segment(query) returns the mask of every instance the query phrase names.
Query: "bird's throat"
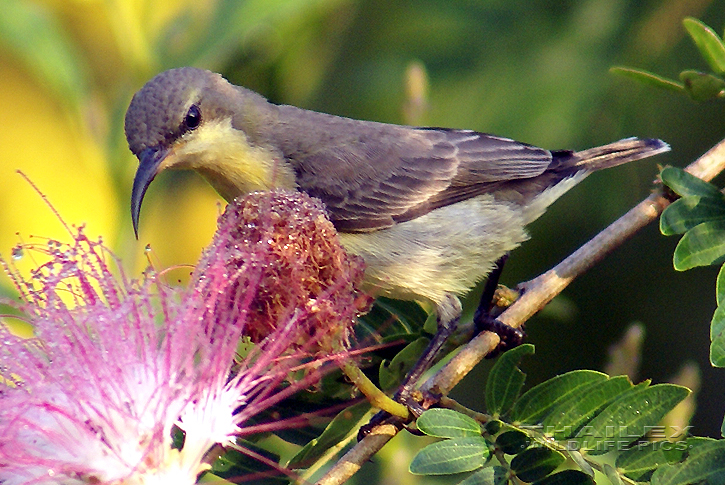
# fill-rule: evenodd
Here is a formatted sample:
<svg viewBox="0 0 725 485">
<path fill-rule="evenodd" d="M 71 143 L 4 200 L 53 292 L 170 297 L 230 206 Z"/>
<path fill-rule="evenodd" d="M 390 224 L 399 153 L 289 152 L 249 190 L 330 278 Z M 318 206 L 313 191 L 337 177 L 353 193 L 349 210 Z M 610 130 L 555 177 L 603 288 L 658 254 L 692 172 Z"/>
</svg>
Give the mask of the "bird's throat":
<svg viewBox="0 0 725 485">
<path fill-rule="evenodd" d="M 201 174 L 223 198 L 229 201 L 240 195 L 256 191 L 280 188 L 292 189 L 296 187 L 294 173 L 289 163 L 279 152 L 267 147 L 251 145 L 245 133 L 232 127 L 231 120 L 227 119 L 222 121 L 205 123 L 193 132 L 186 135 L 174 149 L 173 161 L 168 168 L 190 168 Z"/>
</svg>

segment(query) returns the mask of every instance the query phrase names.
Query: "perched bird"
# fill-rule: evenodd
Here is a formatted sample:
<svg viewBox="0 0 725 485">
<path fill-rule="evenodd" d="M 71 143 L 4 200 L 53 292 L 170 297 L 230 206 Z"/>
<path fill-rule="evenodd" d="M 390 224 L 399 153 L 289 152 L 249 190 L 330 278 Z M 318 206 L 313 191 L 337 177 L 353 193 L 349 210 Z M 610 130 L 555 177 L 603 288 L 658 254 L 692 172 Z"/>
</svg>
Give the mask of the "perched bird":
<svg viewBox="0 0 725 485">
<path fill-rule="evenodd" d="M 220 74 L 189 67 L 166 71 L 153 78 L 133 97 L 125 118 L 125 131 L 130 148 L 140 161 L 133 185 L 131 206 L 133 225 L 137 232 L 140 207 L 147 188 L 156 175 L 167 168 L 197 170 L 228 202 L 244 193 L 279 188 L 300 190 L 322 200 L 347 250 L 365 259 L 367 284 L 375 293 L 402 299 L 428 300 L 439 305 L 451 294 L 462 295 L 490 272 L 497 260 L 527 239 L 526 225 L 539 217 L 551 203 L 592 172 L 665 152 L 670 148 L 660 140 L 631 138 L 583 151 L 550 151 L 509 139 L 467 130 L 422 128 L 355 120 L 271 103 L 255 92 L 230 84 Z"/>
</svg>

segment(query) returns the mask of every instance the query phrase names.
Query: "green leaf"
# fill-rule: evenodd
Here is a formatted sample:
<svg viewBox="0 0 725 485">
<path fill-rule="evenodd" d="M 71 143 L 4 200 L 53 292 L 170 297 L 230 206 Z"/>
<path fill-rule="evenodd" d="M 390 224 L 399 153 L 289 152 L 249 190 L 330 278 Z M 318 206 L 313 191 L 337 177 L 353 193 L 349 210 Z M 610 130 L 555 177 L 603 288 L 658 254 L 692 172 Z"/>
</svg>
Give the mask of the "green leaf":
<svg viewBox="0 0 725 485">
<path fill-rule="evenodd" d="M 725 261 L 725 221 L 721 220 L 716 220 L 699 224 L 684 234 L 676 247 L 674 252 L 673 263 L 675 269 L 679 271 L 683 271 L 700 266 L 707 266 L 715 264 L 719 264 Z"/>
<path fill-rule="evenodd" d="M 570 459 L 579 467 L 581 471 L 590 476 L 593 477 L 595 476 L 595 472 L 591 464 L 584 457 L 578 450 L 567 450 Z"/>
<path fill-rule="evenodd" d="M 622 449 L 631 442 L 643 436 L 648 430 L 654 426 L 672 409 L 691 392 L 686 388 L 670 384 L 660 384 L 649 387 L 636 386 L 625 393 L 607 407 L 577 433 L 576 437 L 571 441 L 577 445 L 576 449 L 604 452 L 614 449 Z"/>
<path fill-rule="evenodd" d="M 424 323 L 422 329 L 427 333 L 431 335 L 435 334 L 438 329 L 438 316 L 435 311 L 430 313 Z"/>
<path fill-rule="evenodd" d="M 477 471 L 461 482 L 457 485 L 504 485 L 508 484 L 508 477 L 507 470 L 499 466 L 489 466 Z"/>
<path fill-rule="evenodd" d="M 594 485 L 595 483 L 592 477 L 578 470 L 563 470 L 563 471 L 556 473 L 534 483 L 534 485 Z"/>
<path fill-rule="evenodd" d="M 710 338 L 711 342 L 710 349 L 710 361 L 713 366 L 718 367 L 725 367 L 725 305 L 719 305 L 713 315 L 710 328 Z"/>
<path fill-rule="evenodd" d="M 725 97 L 725 80 L 711 74 L 691 70 L 681 71 L 679 76 L 683 83 L 685 90 L 692 99 L 696 101 L 706 101 L 712 99 Z"/>
<path fill-rule="evenodd" d="M 721 267 L 717 277 L 716 288 L 716 300 L 718 305 L 721 305 L 725 300 L 725 265 L 721 266 Z"/>
<path fill-rule="evenodd" d="M 561 453 L 544 446 L 539 445 L 528 449 L 514 457 L 511 462 L 511 467 L 515 472 L 518 478 L 525 482 L 531 482 L 542 479 L 553 471 L 566 460 L 565 456 Z"/>
<path fill-rule="evenodd" d="M 503 433 L 496 438 L 496 445 L 500 448 L 503 453 L 510 455 L 515 455 L 524 451 L 531 444 L 531 440 L 527 434 L 519 430 L 512 430 Z"/>
<path fill-rule="evenodd" d="M 665 454 L 670 464 L 671 463 L 676 463 L 684 461 L 684 459 L 697 453 L 699 449 L 704 448 L 705 449 L 719 440 L 711 438 L 693 436 L 686 439 L 684 447 L 679 447 L 675 449 L 665 449 Z"/>
<path fill-rule="evenodd" d="M 452 438 L 476 436 L 481 436 L 481 429 L 479 423 L 470 417 L 455 411 L 449 409 L 439 408 L 435 408 L 426 411 L 417 419 L 416 423 L 419 430 L 427 435 L 442 438 Z"/>
<path fill-rule="evenodd" d="M 702 22 L 694 18 L 688 17 L 683 20 L 683 24 L 695 43 L 704 59 L 708 62 L 713 71 L 720 74 L 725 73 L 725 46 L 722 40 L 715 32 Z"/>
<path fill-rule="evenodd" d="M 660 466 L 653 474 L 651 484 L 656 485 L 683 485 L 702 482 L 712 484 L 725 482 L 725 441 L 720 440 L 710 442 L 692 449 L 689 455 L 685 461 L 677 464 Z"/>
<path fill-rule="evenodd" d="M 488 375 L 485 393 L 488 412 L 495 417 L 503 414 L 511 408 L 519 394 L 525 380 L 525 374 L 517 367 L 520 361 L 525 355 L 529 355 L 534 353 L 534 346 L 530 344 L 525 344 L 506 352 L 500 356 Z"/>
<path fill-rule="evenodd" d="M 677 194 L 683 197 L 696 195 L 716 198 L 723 196 L 717 187 L 689 173 L 682 169 L 674 167 L 665 167 L 660 174 L 660 178 L 664 184 Z"/>
<path fill-rule="evenodd" d="M 230 481 L 222 478 L 209 471 L 202 474 L 197 480 L 197 484 L 207 484 L 211 483 L 215 485 L 235 485 Z"/>
<path fill-rule="evenodd" d="M 213 462 L 210 470 L 215 475 L 224 479 L 228 479 L 232 480 L 236 477 L 252 474 L 269 475 L 274 469 L 268 463 L 278 463 L 279 456 L 248 441 L 244 441 L 240 443 L 245 449 L 252 451 L 268 460 L 267 464 L 262 461 L 238 450 L 231 449 L 227 450 L 218 458 Z M 270 477 L 263 483 L 270 484 L 276 483 L 281 484 L 285 482 L 280 477 Z"/>
<path fill-rule="evenodd" d="M 491 420 L 486 423 L 484 427 L 486 432 L 491 435 L 493 435 L 497 434 L 500 430 L 502 426 L 502 422 L 499 420 Z"/>
<path fill-rule="evenodd" d="M 365 415 L 370 409 L 370 404 L 366 401 L 354 405 L 347 408 L 338 414 L 327 426 L 320 436 L 310 441 L 301 449 L 297 453 L 288 463 L 286 467 L 293 468 L 304 467 L 316 461 L 326 453 L 331 447 L 336 445 L 346 438 L 351 432 L 359 426 L 361 421 Z"/>
<path fill-rule="evenodd" d="M 157 49 L 161 54 L 165 64 L 174 65 L 208 65 L 216 63 L 230 55 L 243 39 L 259 34 L 254 29 L 261 30 L 259 26 L 265 25 L 277 32 L 286 32 L 284 22 L 293 22 L 312 13 L 325 2 L 305 0 L 252 0 L 241 2 L 234 0 L 218 0 L 208 21 L 203 23 L 190 17 L 188 13 L 177 18 L 175 22 L 169 22 L 159 37 Z M 180 36 L 178 32 L 183 32 L 185 36 Z"/>
<path fill-rule="evenodd" d="M 710 361 L 713 366 L 718 367 L 725 367 L 725 304 L 722 302 L 725 302 L 725 265 L 723 265 L 718 274 L 716 287 L 717 301 L 718 306 L 714 313 L 711 321 L 710 332 L 711 345 L 710 346 Z"/>
<path fill-rule="evenodd" d="M 559 403 L 575 396 L 579 397 L 581 389 L 594 383 L 608 380 L 608 375 L 599 372 L 588 370 L 575 370 L 552 378 L 530 389 L 517 400 L 509 414 L 510 420 L 515 423 L 537 424 Z"/>
<path fill-rule="evenodd" d="M 618 376 L 602 381 L 596 381 L 585 387 L 581 388 L 580 392 L 560 402 L 552 409 L 550 414 L 543 421 L 543 431 L 558 440 L 567 439 L 577 433 L 581 427 L 591 420 L 605 407 L 633 387 L 627 376 Z"/>
<path fill-rule="evenodd" d="M 650 442 L 636 445 L 638 446 L 625 450 L 617 456 L 615 463 L 616 468 L 627 477 L 636 481 L 649 481 L 653 472 L 660 466 L 669 463 L 665 451 L 666 447 L 678 446 L 681 443 L 659 442 Z"/>
<path fill-rule="evenodd" d="M 397 387 L 407 373 L 420 357 L 430 341 L 428 338 L 420 337 L 406 346 L 399 352 L 394 357 L 391 361 L 382 361 L 379 370 L 379 384 L 381 389 L 385 390 L 389 390 Z"/>
<path fill-rule="evenodd" d="M 611 483 L 613 485 L 625 485 L 620 475 L 616 469 L 607 463 L 603 464 L 603 471 Z"/>
<path fill-rule="evenodd" d="M 481 436 L 450 439 L 434 443 L 423 448 L 413 459 L 409 468 L 410 472 L 417 475 L 445 475 L 471 471 L 481 467 L 489 455 L 489 449 L 485 439 Z"/>
<path fill-rule="evenodd" d="M 687 196 L 679 199 L 674 202 L 664 210 L 660 218 L 660 229 L 662 234 L 667 236 L 677 234 L 682 234 L 698 225 L 698 224 L 712 220 L 725 220 L 725 200 L 721 197 L 716 198 L 708 196 Z"/>
<path fill-rule="evenodd" d="M 381 297 L 376 299 L 370 311 L 359 318 L 355 328 L 357 338 L 361 341 L 368 339 L 372 341 L 377 341 L 381 335 L 388 341 L 411 335 L 417 338 L 428 314 L 415 302 L 396 300 Z"/>
<path fill-rule="evenodd" d="M 676 81 L 655 74 L 648 71 L 632 68 L 616 66 L 609 69 L 611 73 L 632 79 L 638 82 L 658 88 L 673 91 L 680 92 L 684 91 L 684 86 Z"/>
</svg>

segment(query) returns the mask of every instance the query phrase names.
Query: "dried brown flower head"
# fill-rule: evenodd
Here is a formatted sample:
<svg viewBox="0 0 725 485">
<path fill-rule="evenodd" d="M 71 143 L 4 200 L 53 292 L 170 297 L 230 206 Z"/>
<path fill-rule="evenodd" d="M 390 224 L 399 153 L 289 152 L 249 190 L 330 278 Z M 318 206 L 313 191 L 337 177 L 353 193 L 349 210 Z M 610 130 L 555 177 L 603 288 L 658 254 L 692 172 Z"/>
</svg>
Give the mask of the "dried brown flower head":
<svg viewBox="0 0 725 485">
<path fill-rule="evenodd" d="M 302 312 L 309 339 L 298 345 L 311 345 L 310 351 L 336 352 L 349 344 L 352 325 L 357 314 L 369 304 L 369 299 L 359 290 L 365 268 L 362 259 L 346 253 L 320 202 L 300 192 L 275 191 L 254 193 L 239 198 L 227 206 L 218 223 L 218 230 L 196 269 L 193 280 L 203 285 L 205 271 L 221 260 L 225 262 L 229 279 L 236 280 L 224 290 L 227 296 L 217 300 L 225 303 L 214 310 L 221 312 L 248 312 L 245 334 L 254 342 L 259 342 L 272 333 L 281 318 L 288 317 L 295 312 Z M 258 288 L 250 305 L 238 300 L 244 288 L 255 283 Z"/>
</svg>

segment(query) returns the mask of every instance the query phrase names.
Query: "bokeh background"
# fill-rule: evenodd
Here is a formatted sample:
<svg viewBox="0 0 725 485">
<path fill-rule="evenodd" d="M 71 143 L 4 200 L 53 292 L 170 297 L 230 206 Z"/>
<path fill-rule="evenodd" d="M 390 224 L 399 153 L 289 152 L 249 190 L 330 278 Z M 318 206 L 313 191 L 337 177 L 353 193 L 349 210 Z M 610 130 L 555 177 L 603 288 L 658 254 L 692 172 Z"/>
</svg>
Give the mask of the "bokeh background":
<svg viewBox="0 0 725 485">
<path fill-rule="evenodd" d="M 607 72 L 612 65 L 636 66 L 672 77 L 685 68 L 707 69 L 681 24 L 684 16 L 697 16 L 720 33 L 725 23 L 725 2 L 706 0 L 464 0 L 187 0 L 0 0 L 0 104 L 3 113 L 0 131 L 0 252 L 6 259 L 19 241 L 44 243 L 47 238 L 69 240 L 62 224 L 31 185 L 16 172 L 20 170 L 37 186 L 68 224 L 85 225 L 87 234 L 101 237 L 121 257 L 128 274 L 137 275 L 151 261 L 158 268 L 193 264 L 212 235 L 222 203 L 214 191 L 193 173 L 163 173 L 151 187 L 145 199 L 138 242 L 134 237 L 129 216 L 130 189 L 137 162 L 128 151 L 123 134 L 123 115 L 133 93 L 155 74 L 167 68 L 188 65 L 212 69 L 274 101 L 355 118 L 387 122 L 466 128 L 503 135 L 544 147 L 582 149 L 628 136 L 659 137 L 672 144 L 671 154 L 594 175 L 571 192 L 531 227 L 532 239 L 510 257 L 502 282 L 515 285 L 548 269 L 648 194 L 660 163 L 683 167 L 725 136 L 723 103 L 697 104 L 681 96 L 640 86 Z M 572 368 L 603 368 L 608 348 L 635 321 L 647 329 L 639 378 L 667 382 L 687 361 L 698 363 L 703 376 L 693 433 L 718 437 L 725 408 L 725 371 L 711 369 L 708 362 L 709 322 L 715 307 L 713 268 L 676 273 L 670 260 L 677 240 L 661 236 L 654 224 L 623 245 L 617 252 L 576 282 L 547 310 L 528 323 L 529 340 L 537 346 L 537 356 L 524 363 L 529 386 Z M 475 407 L 481 407 L 480 375 L 473 375 L 456 390 L 456 397 Z M 427 96 L 418 104 L 409 96 L 410 84 L 422 83 Z M 9 280 L 0 279 L 0 295 L 14 296 Z M 183 282 L 190 269 L 182 266 L 175 277 Z M 34 263 L 27 256 L 15 262 L 28 269 Z"/>
</svg>

